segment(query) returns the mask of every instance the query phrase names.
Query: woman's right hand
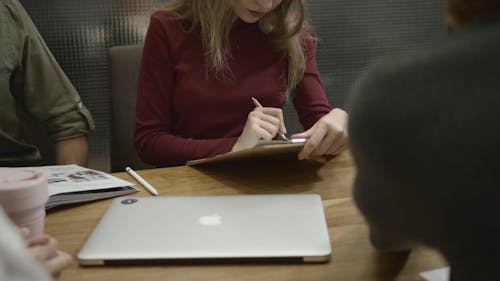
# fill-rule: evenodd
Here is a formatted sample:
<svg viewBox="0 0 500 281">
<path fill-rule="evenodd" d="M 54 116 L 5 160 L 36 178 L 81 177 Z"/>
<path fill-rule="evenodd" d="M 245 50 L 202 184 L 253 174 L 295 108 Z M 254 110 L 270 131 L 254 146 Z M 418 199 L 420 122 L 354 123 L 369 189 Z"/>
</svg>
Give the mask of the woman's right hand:
<svg viewBox="0 0 500 281">
<path fill-rule="evenodd" d="M 237 151 L 253 147 L 261 140 L 271 140 L 279 133 L 286 134 L 286 128 L 285 128 L 282 110 L 278 108 L 268 107 L 256 107 L 253 111 L 249 113 L 245 126 L 242 133 L 234 145 L 231 151 Z"/>
</svg>

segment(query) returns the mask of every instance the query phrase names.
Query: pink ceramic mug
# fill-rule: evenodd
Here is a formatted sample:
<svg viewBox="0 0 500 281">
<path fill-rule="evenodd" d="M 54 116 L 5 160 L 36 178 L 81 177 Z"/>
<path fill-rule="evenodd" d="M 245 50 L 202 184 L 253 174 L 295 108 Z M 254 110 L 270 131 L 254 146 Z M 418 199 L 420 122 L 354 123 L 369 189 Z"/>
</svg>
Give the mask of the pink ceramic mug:
<svg viewBox="0 0 500 281">
<path fill-rule="evenodd" d="M 44 229 L 45 213 L 45 205 L 48 199 L 48 186 L 47 177 L 41 169 L 37 168 L 13 168 L 0 171 L 0 204 L 11 220 L 20 227 L 27 227 L 30 231 L 30 237 L 43 233 Z"/>
</svg>

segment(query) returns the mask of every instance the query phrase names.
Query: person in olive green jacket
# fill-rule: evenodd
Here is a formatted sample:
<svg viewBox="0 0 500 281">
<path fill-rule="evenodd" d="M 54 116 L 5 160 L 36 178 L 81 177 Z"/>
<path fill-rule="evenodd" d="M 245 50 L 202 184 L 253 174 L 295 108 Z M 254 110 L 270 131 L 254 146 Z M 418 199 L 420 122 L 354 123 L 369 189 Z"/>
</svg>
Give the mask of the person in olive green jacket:
<svg viewBox="0 0 500 281">
<path fill-rule="evenodd" d="M 39 165 L 43 162 L 38 148 L 28 142 L 25 135 L 26 130 L 21 111 L 39 120 L 44 124 L 49 137 L 55 141 L 56 163 L 61 164 L 75 163 L 81 165 L 86 165 L 88 150 L 87 136 L 89 131 L 94 128 L 93 118 L 83 104 L 77 92 L 52 55 L 27 13 L 17 0 L 0 0 L 0 152 L 0 166 L 26 166 Z"/>
</svg>

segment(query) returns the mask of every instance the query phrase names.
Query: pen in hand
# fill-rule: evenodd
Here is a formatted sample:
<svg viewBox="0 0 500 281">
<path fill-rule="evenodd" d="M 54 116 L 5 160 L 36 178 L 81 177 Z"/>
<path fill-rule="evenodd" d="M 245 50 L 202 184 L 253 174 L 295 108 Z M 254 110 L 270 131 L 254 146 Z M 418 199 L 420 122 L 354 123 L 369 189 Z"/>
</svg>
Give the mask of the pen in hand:
<svg viewBox="0 0 500 281">
<path fill-rule="evenodd" d="M 252 101 L 256 107 L 263 107 L 259 102 L 258 100 L 253 97 L 251 97 Z M 290 139 L 285 136 L 285 134 L 281 133 L 279 135 L 282 140 L 287 141 L 291 141 Z"/>
<path fill-rule="evenodd" d="M 125 169 L 127 173 L 131 176 L 138 182 L 147 190 L 152 194 L 152 195 L 157 196 L 158 194 L 157 190 L 152 186 L 145 180 L 132 169 L 130 167 L 126 167 Z"/>
</svg>

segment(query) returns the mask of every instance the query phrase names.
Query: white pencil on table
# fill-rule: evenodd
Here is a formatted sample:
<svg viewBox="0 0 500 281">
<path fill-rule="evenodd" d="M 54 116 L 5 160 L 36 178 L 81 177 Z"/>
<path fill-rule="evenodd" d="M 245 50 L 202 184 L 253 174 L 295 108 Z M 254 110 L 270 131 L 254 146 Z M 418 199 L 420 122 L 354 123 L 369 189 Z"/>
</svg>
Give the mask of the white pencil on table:
<svg viewBox="0 0 500 281">
<path fill-rule="evenodd" d="M 157 196 L 158 195 L 158 191 L 152 186 L 144 179 L 139 175 L 131 168 L 130 167 L 126 167 L 125 169 L 127 173 L 131 176 L 138 182 L 147 190 L 153 195 Z"/>
</svg>

